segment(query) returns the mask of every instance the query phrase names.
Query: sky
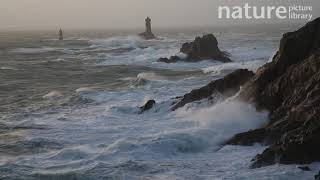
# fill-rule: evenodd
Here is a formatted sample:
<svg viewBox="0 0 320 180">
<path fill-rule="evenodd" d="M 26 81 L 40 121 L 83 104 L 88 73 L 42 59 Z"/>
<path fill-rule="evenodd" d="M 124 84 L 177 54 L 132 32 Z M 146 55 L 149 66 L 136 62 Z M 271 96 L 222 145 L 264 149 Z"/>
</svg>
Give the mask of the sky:
<svg viewBox="0 0 320 180">
<path fill-rule="evenodd" d="M 270 5 L 275 3 L 282 4 L 289 1 L 292 5 L 295 2 L 299 3 L 305 1 L 313 6 L 313 10 L 314 16 L 320 16 L 320 0 L 0 0 L 0 29 L 49 29 L 62 27 L 66 29 L 76 28 L 84 28 L 88 29 L 95 28 L 111 29 L 134 28 L 143 27 L 144 20 L 146 16 L 151 16 L 154 26 L 159 27 L 178 27 L 201 26 L 214 26 L 229 22 L 216 19 L 218 16 L 218 5 L 235 5 L 247 2 L 258 4 L 266 3 Z"/>
</svg>

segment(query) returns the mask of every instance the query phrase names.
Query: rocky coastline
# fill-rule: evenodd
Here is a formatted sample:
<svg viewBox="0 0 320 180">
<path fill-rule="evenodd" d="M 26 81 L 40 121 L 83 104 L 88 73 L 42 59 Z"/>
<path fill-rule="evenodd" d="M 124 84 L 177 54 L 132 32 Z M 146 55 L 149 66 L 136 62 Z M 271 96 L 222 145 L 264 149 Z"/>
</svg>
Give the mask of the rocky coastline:
<svg viewBox="0 0 320 180">
<path fill-rule="evenodd" d="M 267 109 L 270 113 L 268 123 L 262 127 L 238 134 L 227 141 L 222 145 L 237 145 L 250 146 L 256 143 L 259 143 L 270 146 L 260 154 L 253 158 L 251 168 L 258 168 L 278 163 L 283 164 L 308 164 L 314 162 L 320 161 L 320 18 L 318 18 L 296 31 L 284 34 L 281 40 L 279 49 L 272 61 L 259 68 L 256 73 L 243 69 L 239 69 L 223 78 L 211 82 L 207 85 L 199 89 L 193 90 L 181 97 L 175 98 L 174 102 L 171 108 L 172 111 L 177 110 L 187 104 L 204 99 L 208 99 L 215 94 L 220 94 L 224 99 L 238 94 L 235 99 L 255 105 L 258 111 Z M 181 52 L 186 53 L 191 59 L 201 59 L 210 55 L 202 56 L 194 52 L 194 43 L 183 45 Z M 176 61 L 180 60 L 177 56 L 172 58 L 159 60 L 162 61 Z M 202 41 L 197 37 L 195 41 Z M 216 40 L 213 35 L 209 37 Z M 226 62 L 230 60 L 221 58 Z M 320 175 L 315 177 L 319 179 Z"/>
</svg>

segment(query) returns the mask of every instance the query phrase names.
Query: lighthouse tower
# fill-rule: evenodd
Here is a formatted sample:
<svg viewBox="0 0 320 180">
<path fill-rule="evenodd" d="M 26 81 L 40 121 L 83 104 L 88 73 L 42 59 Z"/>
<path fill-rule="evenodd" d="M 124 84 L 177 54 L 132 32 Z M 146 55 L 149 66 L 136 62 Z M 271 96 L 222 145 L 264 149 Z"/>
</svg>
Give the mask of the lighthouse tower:
<svg viewBox="0 0 320 180">
<path fill-rule="evenodd" d="M 61 42 L 64 38 L 63 37 L 63 32 L 61 28 L 60 27 L 59 34 L 59 39 Z"/>
<path fill-rule="evenodd" d="M 139 36 L 140 36 L 145 39 L 147 39 L 147 40 L 156 38 L 156 36 L 152 33 L 151 20 L 148 16 L 145 20 L 145 32 L 139 34 Z"/>
</svg>

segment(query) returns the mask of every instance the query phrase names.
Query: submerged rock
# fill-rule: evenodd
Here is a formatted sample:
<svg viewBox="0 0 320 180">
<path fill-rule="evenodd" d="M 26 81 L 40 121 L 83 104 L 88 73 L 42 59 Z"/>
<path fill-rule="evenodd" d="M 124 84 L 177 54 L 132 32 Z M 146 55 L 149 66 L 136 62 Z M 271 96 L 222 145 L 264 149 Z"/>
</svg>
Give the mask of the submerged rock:
<svg viewBox="0 0 320 180">
<path fill-rule="evenodd" d="M 193 90 L 189 93 L 183 96 L 172 108 L 173 111 L 189 103 L 203 99 L 208 98 L 215 93 L 219 93 L 225 97 L 229 97 L 236 94 L 240 89 L 240 86 L 247 82 L 250 78 L 254 76 L 254 73 L 246 69 L 240 69 L 235 71 L 221 79 L 216 80 L 211 82 L 207 85 L 199 89 Z"/>
<path fill-rule="evenodd" d="M 215 60 L 223 62 L 231 62 L 229 55 L 227 52 L 223 52 L 219 49 L 218 44 L 218 42 L 216 38 L 213 34 L 208 34 L 201 37 L 196 37 L 194 41 L 193 42 L 185 43 L 181 46 L 180 52 L 186 54 L 187 56 L 186 58 L 182 58 L 175 56 L 173 56 L 169 58 L 160 58 L 159 61 L 169 63 L 173 63 L 179 61 L 193 62 L 205 60 Z"/>
<path fill-rule="evenodd" d="M 140 114 L 153 108 L 156 103 L 156 101 L 154 100 L 150 100 L 148 101 L 144 104 L 144 105 L 140 107 L 140 113 L 139 111 Z"/>
<path fill-rule="evenodd" d="M 175 63 L 179 61 L 182 61 L 184 59 L 177 56 L 172 56 L 169 58 L 161 58 L 157 61 L 168 63 Z"/>
<path fill-rule="evenodd" d="M 257 134 L 257 130 L 239 134 L 227 142 L 227 144 L 249 145 L 258 142 L 266 142 L 271 145 L 263 153 L 256 156 L 252 167 L 259 167 L 276 163 L 291 164 L 295 163 L 302 164 L 310 163 L 316 161 L 320 161 L 320 62 L 320 17 L 296 31 L 285 34 L 281 40 L 280 47 L 272 62 L 265 65 L 258 70 L 256 74 L 243 88 L 238 98 L 255 104 L 258 109 L 266 109 L 270 111 L 270 122 L 258 132 L 264 132 Z"/>
</svg>

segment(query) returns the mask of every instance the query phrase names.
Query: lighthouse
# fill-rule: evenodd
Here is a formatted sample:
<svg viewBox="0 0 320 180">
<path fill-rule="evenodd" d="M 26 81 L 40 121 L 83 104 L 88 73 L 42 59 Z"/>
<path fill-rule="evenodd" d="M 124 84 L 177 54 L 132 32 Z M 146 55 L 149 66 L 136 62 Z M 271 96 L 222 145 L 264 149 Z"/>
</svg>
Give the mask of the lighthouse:
<svg viewBox="0 0 320 180">
<path fill-rule="evenodd" d="M 145 39 L 147 39 L 147 40 L 156 38 L 156 37 L 152 32 L 151 22 L 151 18 L 149 17 L 148 16 L 145 20 L 145 32 L 139 34 L 139 36 L 140 36 Z"/>
<path fill-rule="evenodd" d="M 61 42 L 64 38 L 63 37 L 63 32 L 61 28 L 60 27 L 59 34 L 59 39 Z"/>
</svg>

